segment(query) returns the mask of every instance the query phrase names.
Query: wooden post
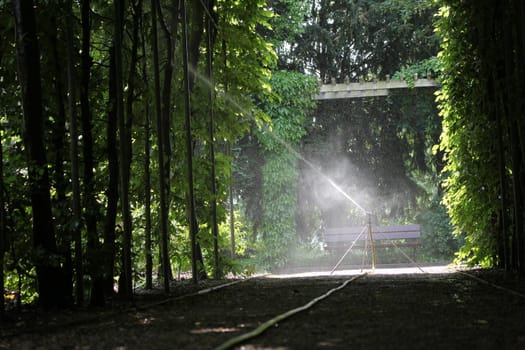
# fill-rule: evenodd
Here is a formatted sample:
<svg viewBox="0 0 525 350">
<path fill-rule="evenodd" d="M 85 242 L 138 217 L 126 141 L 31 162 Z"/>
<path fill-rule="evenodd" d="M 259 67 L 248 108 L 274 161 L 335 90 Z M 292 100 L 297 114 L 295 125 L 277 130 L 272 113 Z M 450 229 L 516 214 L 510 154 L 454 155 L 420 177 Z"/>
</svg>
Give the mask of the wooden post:
<svg viewBox="0 0 525 350">
<path fill-rule="evenodd" d="M 372 270 L 375 270 L 376 258 L 374 242 L 372 234 L 372 226 L 371 213 L 367 213 L 368 219 L 368 237 L 370 242 L 371 252 L 372 266 Z"/>
</svg>

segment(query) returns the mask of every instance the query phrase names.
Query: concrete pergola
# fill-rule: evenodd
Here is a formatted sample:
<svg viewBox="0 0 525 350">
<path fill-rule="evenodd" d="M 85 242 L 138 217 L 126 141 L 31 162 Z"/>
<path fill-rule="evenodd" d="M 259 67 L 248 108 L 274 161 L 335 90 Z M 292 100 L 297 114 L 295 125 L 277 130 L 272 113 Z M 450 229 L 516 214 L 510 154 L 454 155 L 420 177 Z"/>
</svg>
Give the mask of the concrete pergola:
<svg viewBox="0 0 525 350">
<path fill-rule="evenodd" d="M 409 86 L 405 80 L 391 80 L 370 82 L 334 83 L 321 85 L 319 95 L 315 98 L 318 100 L 341 99 L 369 97 L 383 96 L 387 96 L 390 90 L 395 89 L 423 88 L 432 87 L 439 87 L 440 83 L 432 79 L 423 78 L 425 79 L 416 79 L 413 86 Z"/>
</svg>

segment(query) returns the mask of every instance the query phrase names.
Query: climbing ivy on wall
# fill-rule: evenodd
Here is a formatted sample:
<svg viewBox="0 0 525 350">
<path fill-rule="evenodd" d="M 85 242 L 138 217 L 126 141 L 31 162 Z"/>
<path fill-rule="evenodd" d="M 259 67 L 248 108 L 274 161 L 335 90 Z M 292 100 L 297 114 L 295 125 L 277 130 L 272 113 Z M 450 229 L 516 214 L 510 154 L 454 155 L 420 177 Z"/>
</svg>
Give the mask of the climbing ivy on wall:
<svg viewBox="0 0 525 350">
<path fill-rule="evenodd" d="M 299 174 L 297 153 L 293 152 L 306 132 L 307 117 L 314 109 L 315 103 L 312 97 L 317 91 L 318 87 L 316 79 L 296 72 L 276 72 L 272 77 L 271 82 L 274 99 L 264 104 L 263 108 L 272 119 L 271 130 L 265 129 L 257 133 L 265 162 L 262 168 L 263 182 L 263 190 L 262 225 L 258 233 L 258 242 L 259 256 L 263 265 L 270 268 L 281 266 L 286 262 L 286 256 L 296 237 L 297 186 Z"/>
<path fill-rule="evenodd" d="M 445 175 L 446 174 L 444 203 L 447 207 L 457 234 L 465 237 L 465 243 L 458 256 L 472 264 L 492 265 L 525 271 L 524 198 L 525 151 L 523 137 L 525 131 L 523 98 L 525 54 L 523 17 L 525 10 L 524 2 L 512 0 L 497 2 L 487 0 L 472 2 L 447 0 L 441 1 L 442 7 L 437 27 L 443 43 L 440 56 L 443 62 L 444 80 L 439 100 L 444 129 L 441 141 L 441 149 L 446 155 Z"/>
</svg>

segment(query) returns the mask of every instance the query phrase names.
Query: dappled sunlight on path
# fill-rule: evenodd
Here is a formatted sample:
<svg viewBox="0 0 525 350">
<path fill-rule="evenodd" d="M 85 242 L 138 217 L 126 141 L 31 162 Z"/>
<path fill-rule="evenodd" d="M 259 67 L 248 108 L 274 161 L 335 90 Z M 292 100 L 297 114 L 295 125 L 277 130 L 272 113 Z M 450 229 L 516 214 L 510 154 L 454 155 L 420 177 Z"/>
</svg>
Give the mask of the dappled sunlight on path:
<svg viewBox="0 0 525 350">
<path fill-rule="evenodd" d="M 358 275 L 367 272 L 368 274 L 383 275 L 419 274 L 427 273 L 432 274 L 445 274 L 457 272 L 457 268 L 452 265 L 441 265 L 419 266 L 402 266 L 389 267 L 386 265 L 383 267 L 380 266 L 374 270 L 370 269 L 344 269 L 336 271 L 331 274 L 330 271 L 314 271 L 291 273 L 283 273 L 266 275 L 266 278 L 298 278 L 311 277 L 334 276 L 349 276 Z"/>
</svg>

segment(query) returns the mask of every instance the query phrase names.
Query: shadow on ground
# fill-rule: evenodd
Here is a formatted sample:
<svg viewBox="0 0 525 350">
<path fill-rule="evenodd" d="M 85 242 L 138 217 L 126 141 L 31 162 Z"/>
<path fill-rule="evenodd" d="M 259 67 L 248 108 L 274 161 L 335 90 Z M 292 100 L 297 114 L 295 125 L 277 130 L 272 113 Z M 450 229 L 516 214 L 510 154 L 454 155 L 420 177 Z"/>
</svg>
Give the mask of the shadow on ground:
<svg viewBox="0 0 525 350">
<path fill-rule="evenodd" d="M 312 307 L 273 326 L 261 335 L 245 342 L 237 348 L 246 349 L 436 349 L 525 349 L 525 298 L 443 267 L 425 267 L 426 273 L 414 270 L 380 269 L 356 280 Z M 305 273 L 293 275 L 257 278 L 203 294 L 197 294 L 162 303 L 164 297 L 158 296 L 158 301 L 150 299 L 134 308 L 122 310 L 99 310 L 89 322 L 64 323 L 64 315 L 55 315 L 56 325 L 43 324 L 42 331 L 37 327 L 28 332 L 13 332 L 13 326 L 4 328 L 0 348 L 25 349 L 212 349 L 234 337 L 252 330 L 275 316 L 302 305 L 338 286 L 359 270 L 338 272 L 334 275 Z M 525 282 L 517 277 L 497 271 L 477 270 L 470 273 L 491 283 L 525 294 Z M 152 302 L 160 302 L 159 306 L 152 306 Z M 47 315 L 47 323 L 54 318 Z M 70 312 L 69 317 L 74 318 L 76 314 Z M 30 322 L 26 319 L 18 322 Z"/>
</svg>

